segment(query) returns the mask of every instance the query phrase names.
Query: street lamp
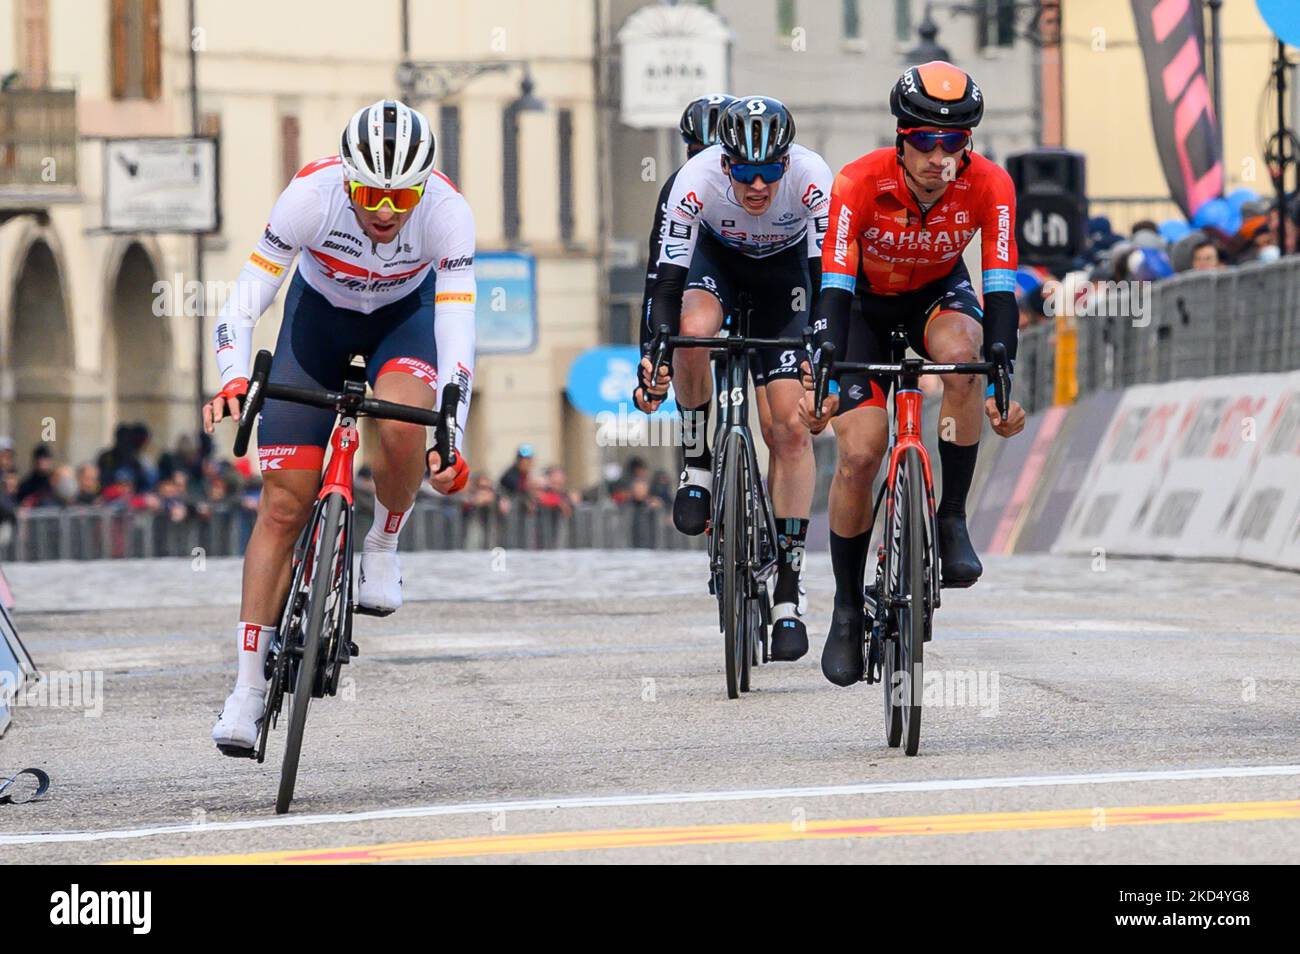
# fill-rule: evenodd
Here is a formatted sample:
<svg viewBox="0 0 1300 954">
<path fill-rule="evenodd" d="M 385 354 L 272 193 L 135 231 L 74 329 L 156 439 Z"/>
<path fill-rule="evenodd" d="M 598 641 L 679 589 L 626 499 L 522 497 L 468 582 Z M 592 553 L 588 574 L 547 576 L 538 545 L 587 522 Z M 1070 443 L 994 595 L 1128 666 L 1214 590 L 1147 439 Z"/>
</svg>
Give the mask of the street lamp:
<svg viewBox="0 0 1300 954">
<path fill-rule="evenodd" d="M 936 60 L 948 61 L 950 57 L 948 50 L 936 42 L 938 28 L 932 17 L 932 5 L 927 2 L 922 21 L 918 27 L 918 34 L 921 39 L 920 44 L 903 55 L 908 63 L 924 63 Z"/>
</svg>

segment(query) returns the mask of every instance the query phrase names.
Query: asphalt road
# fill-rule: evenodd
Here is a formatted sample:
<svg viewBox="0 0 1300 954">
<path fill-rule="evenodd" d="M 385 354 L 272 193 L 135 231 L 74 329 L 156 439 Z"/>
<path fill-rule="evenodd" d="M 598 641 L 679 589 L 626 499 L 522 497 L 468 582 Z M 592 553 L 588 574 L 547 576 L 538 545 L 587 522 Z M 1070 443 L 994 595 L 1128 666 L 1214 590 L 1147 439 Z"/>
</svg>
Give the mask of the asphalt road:
<svg viewBox="0 0 1300 954">
<path fill-rule="evenodd" d="M 884 746 L 880 687 L 834 688 L 818 669 L 832 584 L 824 553 L 809 556 L 811 652 L 802 661 L 759 668 L 752 693 L 734 702 L 725 697 L 722 648 L 701 554 L 624 552 L 419 554 L 405 557 L 407 605 L 391 618 L 357 621 L 362 652 L 342 695 L 312 708 L 294 811 L 274 816 L 282 729 L 264 765 L 219 756 L 207 733 L 232 680 L 239 569 L 235 561 L 15 565 L 5 568 L 19 600 L 17 624 L 42 669 L 87 674 L 82 696 L 20 710 L 0 746 L 0 773 L 30 765 L 46 769 L 54 783 L 44 800 L 0 807 L 0 862 L 42 862 L 201 859 L 206 861 L 807 862 L 1300 862 L 1300 581 L 1294 574 L 1234 565 L 1111 560 L 1102 571 L 1083 558 L 988 558 L 982 583 L 967 591 L 946 591 L 927 658 L 930 690 L 919 757 Z"/>
</svg>

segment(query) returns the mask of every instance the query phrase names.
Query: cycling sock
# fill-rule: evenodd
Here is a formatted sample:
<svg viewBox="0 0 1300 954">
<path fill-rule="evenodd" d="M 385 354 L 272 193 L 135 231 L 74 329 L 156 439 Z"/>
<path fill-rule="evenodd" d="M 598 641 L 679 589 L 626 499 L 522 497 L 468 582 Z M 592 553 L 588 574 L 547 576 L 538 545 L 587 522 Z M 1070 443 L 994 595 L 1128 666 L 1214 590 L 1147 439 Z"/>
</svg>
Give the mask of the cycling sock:
<svg viewBox="0 0 1300 954">
<path fill-rule="evenodd" d="M 711 453 L 707 441 L 708 421 L 711 399 L 695 409 L 678 405 L 682 424 L 682 436 L 683 466 L 710 470 L 712 465 Z"/>
<path fill-rule="evenodd" d="M 942 480 L 942 494 L 937 510 L 937 516 L 965 516 L 966 499 L 971 485 L 979 447 L 978 442 L 970 445 L 960 445 L 940 439 L 938 443 Z"/>
<path fill-rule="evenodd" d="M 863 608 L 864 570 L 870 543 L 871 531 L 851 537 L 842 537 L 831 530 L 830 535 L 830 547 L 832 566 L 836 584 L 835 601 L 836 606 Z"/>
<path fill-rule="evenodd" d="M 400 532 L 410 514 L 410 509 L 403 512 L 390 512 L 376 496 L 374 500 L 374 521 L 363 542 L 363 552 L 397 552 Z"/>
<path fill-rule="evenodd" d="M 809 521 L 801 518 L 785 518 L 777 517 L 775 521 L 778 533 L 778 547 L 779 553 L 777 578 L 773 595 L 773 603 L 777 604 L 786 602 L 797 603 L 799 573 L 803 563 L 807 530 Z"/>
<path fill-rule="evenodd" d="M 264 689 L 267 681 L 264 670 L 268 647 L 278 628 L 241 620 L 237 625 L 238 654 L 237 687 L 244 687 Z"/>
</svg>

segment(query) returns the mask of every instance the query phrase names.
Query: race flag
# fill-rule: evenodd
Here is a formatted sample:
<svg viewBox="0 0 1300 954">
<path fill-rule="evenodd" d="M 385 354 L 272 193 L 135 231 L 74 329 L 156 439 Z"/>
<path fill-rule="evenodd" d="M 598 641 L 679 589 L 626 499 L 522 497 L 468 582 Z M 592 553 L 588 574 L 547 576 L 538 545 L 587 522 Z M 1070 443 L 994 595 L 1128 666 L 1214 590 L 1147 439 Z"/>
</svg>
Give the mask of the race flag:
<svg viewBox="0 0 1300 954">
<path fill-rule="evenodd" d="M 1199 0 L 1131 0 L 1139 42 L 1146 63 L 1153 132 L 1171 196 L 1189 220 L 1203 203 L 1222 194 L 1223 168 L 1215 113 L 1205 72 Z"/>
</svg>

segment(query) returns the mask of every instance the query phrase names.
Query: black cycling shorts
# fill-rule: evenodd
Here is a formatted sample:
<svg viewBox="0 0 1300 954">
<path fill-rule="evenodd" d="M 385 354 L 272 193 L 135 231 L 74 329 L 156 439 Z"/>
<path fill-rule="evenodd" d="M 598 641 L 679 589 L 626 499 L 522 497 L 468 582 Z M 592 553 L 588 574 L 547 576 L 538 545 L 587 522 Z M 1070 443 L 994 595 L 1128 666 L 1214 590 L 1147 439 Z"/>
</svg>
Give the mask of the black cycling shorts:
<svg viewBox="0 0 1300 954">
<path fill-rule="evenodd" d="M 959 259 L 952 272 L 916 290 L 896 295 L 881 295 L 862 290 L 855 297 L 851 314 L 845 361 L 857 363 L 887 363 L 891 362 L 890 337 L 894 328 L 904 328 L 910 348 L 931 361 L 925 338 L 929 321 L 942 312 L 960 312 L 982 324 L 983 312 L 964 263 Z M 875 406 L 884 408 L 892 379 L 886 376 L 847 373 L 841 376 L 839 414 L 861 406 Z M 859 289 L 865 288 L 865 282 L 859 279 Z"/>
<path fill-rule="evenodd" d="M 741 292 L 748 293 L 752 309 L 747 336 L 769 338 L 799 338 L 808 324 L 809 288 L 810 283 L 805 241 L 764 258 L 752 258 L 724 245 L 707 232 L 702 231 L 693 254 L 685 288 L 707 291 L 718 300 L 727 321 L 739 307 Z M 803 352 L 792 349 L 763 349 L 751 367 L 755 385 L 762 386 L 769 380 L 787 377 L 797 381 Z"/>
</svg>

